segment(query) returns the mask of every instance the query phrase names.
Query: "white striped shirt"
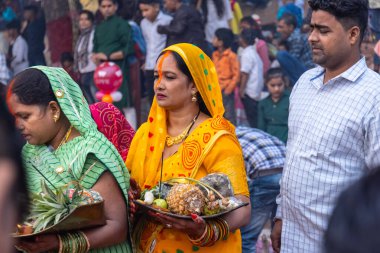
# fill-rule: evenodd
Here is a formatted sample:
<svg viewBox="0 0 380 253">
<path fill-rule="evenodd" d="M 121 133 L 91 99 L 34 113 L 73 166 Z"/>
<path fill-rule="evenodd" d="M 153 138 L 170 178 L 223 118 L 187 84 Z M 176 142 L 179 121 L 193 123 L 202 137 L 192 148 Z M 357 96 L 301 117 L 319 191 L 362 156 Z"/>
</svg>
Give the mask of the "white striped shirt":
<svg viewBox="0 0 380 253">
<path fill-rule="evenodd" d="M 328 220 L 339 194 L 351 183 L 368 171 L 380 166 L 380 75 L 367 68 L 364 57 L 353 66 L 338 76 L 323 84 L 324 69 L 320 67 L 315 68 L 304 73 L 299 80 L 293 90 L 290 99 L 289 135 L 286 158 L 281 185 L 281 192 L 278 200 L 279 206 L 277 216 L 283 219 L 281 252 L 290 253 L 313 253 L 322 251 L 323 234 L 327 226 Z"/>
</svg>

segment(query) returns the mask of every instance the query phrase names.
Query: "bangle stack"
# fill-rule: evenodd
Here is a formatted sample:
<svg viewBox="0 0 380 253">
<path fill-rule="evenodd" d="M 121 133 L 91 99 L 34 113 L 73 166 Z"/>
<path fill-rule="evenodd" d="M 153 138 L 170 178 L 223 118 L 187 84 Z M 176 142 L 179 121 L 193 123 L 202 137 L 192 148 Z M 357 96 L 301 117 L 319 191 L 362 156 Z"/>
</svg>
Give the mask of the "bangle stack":
<svg viewBox="0 0 380 253">
<path fill-rule="evenodd" d="M 59 244 L 59 249 L 58 253 L 70 253 L 74 252 L 79 253 L 87 253 L 90 249 L 90 245 L 87 236 L 81 231 L 73 233 L 58 234 Z"/>
<path fill-rule="evenodd" d="M 201 237 L 197 239 L 194 239 L 189 236 L 188 237 L 191 243 L 196 246 L 203 247 L 208 247 L 214 245 L 217 241 L 221 240 L 225 240 L 228 238 L 229 232 L 229 228 L 228 223 L 224 220 L 220 218 L 215 219 L 207 222 L 205 230 Z"/>
</svg>

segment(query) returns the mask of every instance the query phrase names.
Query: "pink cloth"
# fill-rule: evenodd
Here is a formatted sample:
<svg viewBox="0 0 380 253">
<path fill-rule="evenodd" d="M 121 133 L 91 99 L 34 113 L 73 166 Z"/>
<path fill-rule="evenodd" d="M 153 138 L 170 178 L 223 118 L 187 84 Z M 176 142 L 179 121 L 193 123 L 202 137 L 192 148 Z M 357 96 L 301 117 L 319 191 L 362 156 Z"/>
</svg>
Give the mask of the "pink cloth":
<svg viewBox="0 0 380 253">
<path fill-rule="evenodd" d="M 380 57 L 380 39 L 376 44 L 374 50 L 376 54 Z"/>
<path fill-rule="evenodd" d="M 271 63 L 270 64 L 269 53 L 268 48 L 266 42 L 263 40 L 259 39 L 256 43 L 256 48 L 258 55 L 259 53 L 260 59 L 261 59 L 263 63 L 263 66 L 264 76 L 270 67 Z"/>
<path fill-rule="evenodd" d="M 112 142 L 125 162 L 131 142 L 135 132 L 134 130 L 127 121 L 123 114 L 112 104 L 103 102 L 99 102 L 94 104 L 90 105 L 90 110 L 93 118 L 97 125 L 99 131 L 105 135 L 108 140 Z"/>
</svg>

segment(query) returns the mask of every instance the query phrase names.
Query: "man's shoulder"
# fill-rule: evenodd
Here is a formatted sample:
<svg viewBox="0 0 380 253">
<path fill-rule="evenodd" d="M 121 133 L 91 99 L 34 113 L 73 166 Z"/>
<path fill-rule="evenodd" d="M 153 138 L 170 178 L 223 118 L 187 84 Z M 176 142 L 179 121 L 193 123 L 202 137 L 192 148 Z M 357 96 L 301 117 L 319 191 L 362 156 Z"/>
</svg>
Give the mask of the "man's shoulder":
<svg viewBox="0 0 380 253">
<path fill-rule="evenodd" d="M 299 79 L 298 82 L 310 82 L 312 79 L 317 77 L 323 74 L 324 73 L 324 69 L 322 67 L 318 66 L 315 67 L 304 72 Z"/>
<path fill-rule="evenodd" d="M 170 21 L 174 18 L 173 17 L 169 15 L 162 12 L 158 15 L 160 15 L 160 19 L 162 19 L 162 21 Z"/>
<path fill-rule="evenodd" d="M 378 96 L 380 95 L 380 74 L 377 73 L 372 70 L 373 69 L 367 68 L 364 72 L 362 77 L 360 78 L 358 78 L 357 82 L 361 85 L 365 86 L 366 90 L 368 90 L 369 93 L 373 95 Z"/>
</svg>

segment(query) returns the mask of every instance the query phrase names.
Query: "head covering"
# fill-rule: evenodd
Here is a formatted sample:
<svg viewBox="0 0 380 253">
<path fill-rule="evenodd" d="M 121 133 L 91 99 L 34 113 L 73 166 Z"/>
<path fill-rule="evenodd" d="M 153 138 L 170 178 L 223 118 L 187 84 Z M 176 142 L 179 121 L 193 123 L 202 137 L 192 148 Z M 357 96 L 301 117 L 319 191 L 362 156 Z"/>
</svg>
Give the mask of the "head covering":
<svg viewBox="0 0 380 253">
<path fill-rule="evenodd" d="M 124 195 L 126 202 L 128 201 L 129 174 L 121 158 L 114 145 L 106 139 L 106 137 L 97 130 L 97 126 L 91 116 L 89 107 L 80 88 L 64 69 L 41 66 L 35 66 L 34 68 L 43 72 L 48 78 L 54 94 L 63 113 L 72 125 L 81 135 L 66 144 L 72 146 L 71 152 L 75 153 L 74 157 L 68 153 L 58 159 L 54 152 L 51 152 L 46 145 L 36 145 L 26 144 L 23 150 L 23 157 L 27 170 L 33 172 L 37 167 L 49 179 L 53 182 L 57 182 L 59 177 L 59 182 L 68 183 L 73 177 L 79 180 L 83 175 L 83 168 L 88 155 L 92 154 L 113 174 L 119 185 Z M 58 165 L 66 168 L 71 174 L 67 173 L 63 173 L 58 177 L 53 168 Z M 38 191 L 39 186 L 34 185 L 30 185 L 31 191 Z M 93 185 L 88 185 L 84 188 L 91 187 Z"/>
<path fill-rule="evenodd" d="M 118 109 L 112 104 L 103 102 L 99 102 L 94 104 L 90 105 L 90 111 L 99 131 L 104 134 L 107 139 L 112 142 L 118 151 L 124 161 L 126 159 L 131 142 L 135 132 L 119 109 Z"/>
<path fill-rule="evenodd" d="M 215 67 L 211 60 L 201 49 L 194 45 L 186 43 L 180 43 L 168 47 L 162 52 L 176 52 L 184 61 L 190 72 L 194 82 L 208 110 L 213 118 L 222 118 L 224 113 L 224 109 L 222 100 L 222 96 Z M 135 154 L 128 157 L 126 164 L 136 173 L 144 173 L 144 168 L 157 169 L 160 163 L 167 133 L 166 116 L 166 110 L 158 105 L 155 97 L 153 101 L 147 122 L 138 131 L 137 135 L 144 134 L 141 141 L 137 143 L 132 142 L 130 153 Z M 233 129 L 233 126 L 225 120 L 220 120 L 225 124 L 227 129 Z M 160 71 L 160 61 L 158 64 L 158 71 Z M 138 178 L 144 178 L 142 176 Z M 135 139 L 140 139 L 140 137 Z"/>
</svg>

